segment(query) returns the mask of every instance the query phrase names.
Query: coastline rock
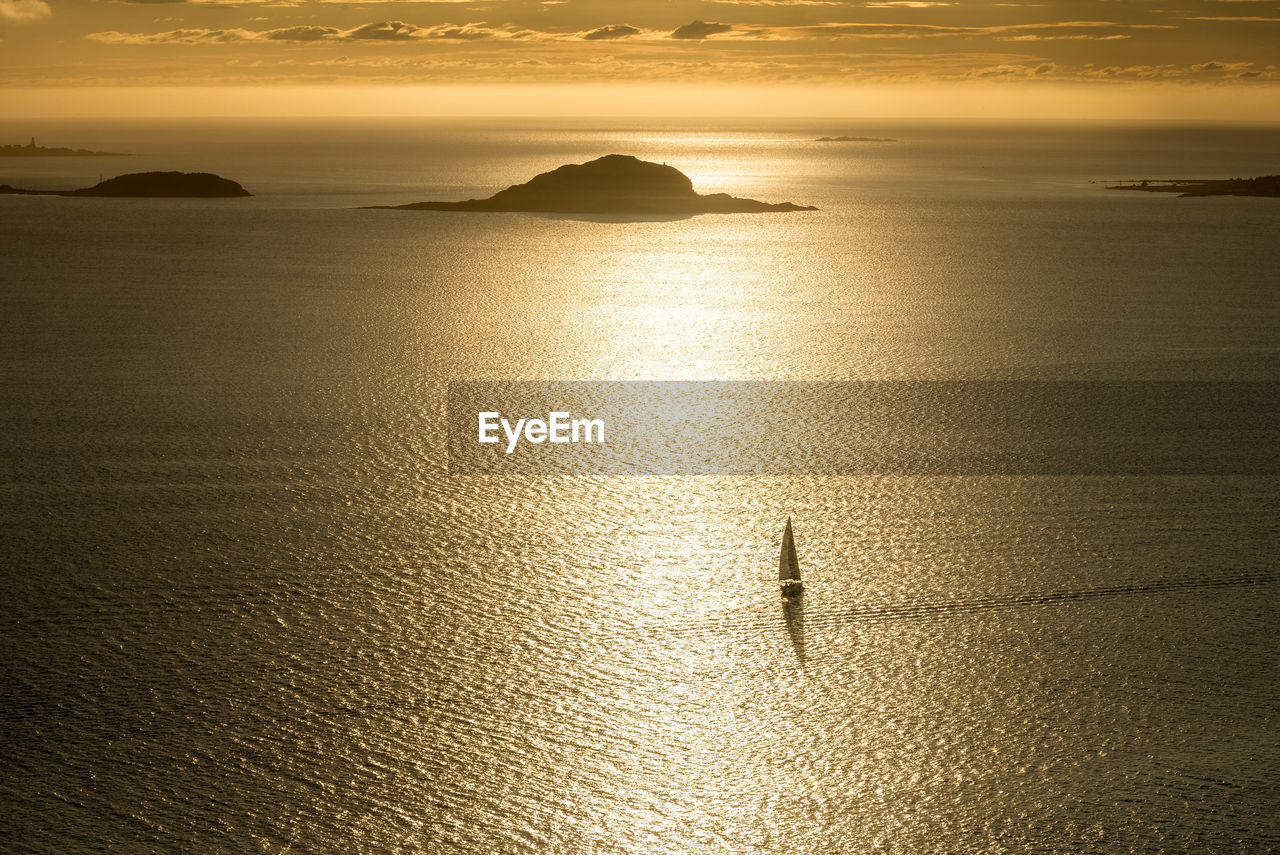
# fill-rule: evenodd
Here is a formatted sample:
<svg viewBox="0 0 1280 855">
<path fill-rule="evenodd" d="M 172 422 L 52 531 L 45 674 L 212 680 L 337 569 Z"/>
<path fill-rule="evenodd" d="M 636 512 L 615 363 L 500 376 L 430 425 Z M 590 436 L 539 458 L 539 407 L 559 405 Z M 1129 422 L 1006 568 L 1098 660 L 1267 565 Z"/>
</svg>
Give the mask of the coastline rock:
<svg viewBox="0 0 1280 855">
<path fill-rule="evenodd" d="M 526 183 L 511 186 L 486 199 L 474 199 L 461 202 L 423 202 L 404 205 L 371 207 L 403 210 L 603 214 L 688 215 L 706 213 L 752 213 L 812 210 L 816 208 L 788 203 L 773 204 L 721 194 L 700 195 L 694 190 L 690 179 L 674 167 L 640 160 L 632 156 L 611 154 L 583 164 L 570 164 L 536 176 Z"/>
</svg>

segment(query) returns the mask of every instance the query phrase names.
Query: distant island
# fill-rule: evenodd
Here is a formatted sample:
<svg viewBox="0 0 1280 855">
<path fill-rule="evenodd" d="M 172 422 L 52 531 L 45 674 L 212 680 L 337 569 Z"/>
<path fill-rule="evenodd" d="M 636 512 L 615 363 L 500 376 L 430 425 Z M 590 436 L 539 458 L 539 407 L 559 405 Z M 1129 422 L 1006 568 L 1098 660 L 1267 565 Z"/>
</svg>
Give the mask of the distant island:
<svg viewBox="0 0 1280 855">
<path fill-rule="evenodd" d="M 898 139 L 887 138 L 844 136 L 833 137 L 829 136 L 825 136 L 813 140 L 816 142 L 898 142 Z"/>
<path fill-rule="evenodd" d="M 0 145 L 0 157 L 104 157 L 133 156 L 127 153 L 94 151 L 92 150 L 37 146 L 33 137 L 28 145 Z"/>
<path fill-rule="evenodd" d="M 101 182 L 93 187 L 73 190 L 31 190 L 15 188 L 9 185 L 0 185 L 0 194 L 107 197 L 132 198 L 216 198 L 245 197 L 253 195 L 238 183 L 210 173 L 156 172 L 144 172 L 121 175 Z"/>
<path fill-rule="evenodd" d="M 566 165 L 538 175 L 526 183 L 511 186 L 485 199 L 456 202 L 424 202 L 394 206 L 369 206 L 386 209 L 434 211 L 567 213 L 593 214 L 691 215 L 709 213 L 752 213 L 812 210 L 816 208 L 788 203 L 773 204 L 722 194 L 698 195 L 688 176 L 673 167 L 625 155 L 611 154 L 586 163 Z"/>
<path fill-rule="evenodd" d="M 1132 190 L 1148 192 L 1176 193 L 1181 197 L 1194 197 L 1228 195 L 1233 196 L 1280 197 L 1280 175 L 1267 175 L 1252 178 L 1163 180 L 1145 180 L 1109 185 L 1107 189 L 1120 190 Z"/>
</svg>

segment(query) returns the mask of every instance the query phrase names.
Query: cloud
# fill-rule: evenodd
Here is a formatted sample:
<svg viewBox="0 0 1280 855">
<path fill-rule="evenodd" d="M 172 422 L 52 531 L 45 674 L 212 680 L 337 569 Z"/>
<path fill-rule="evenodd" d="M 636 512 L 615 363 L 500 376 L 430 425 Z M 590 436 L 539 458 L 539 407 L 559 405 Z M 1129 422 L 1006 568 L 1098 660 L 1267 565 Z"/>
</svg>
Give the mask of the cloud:
<svg viewBox="0 0 1280 855">
<path fill-rule="evenodd" d="M 116 2 L 131 5 L 183 4 L 190 5 L 219 6 L 246 6 L 259 5 L 282 6 L 294 6 L 299 4 L 299 0 L 112 0 Z"/>
<path fill-rule="evenodd" d="M 340 32 L 337 28 L 331 27 L 311 25 L 303 25 L 270 30 L 261 34 L 263 38 L 276 41 L 319 41 L 337 36 Z"/>
<path fill-rule="evenodd" d="M 735 27 L 722 23 L 696 20 L 672 31 L 669 37 L 673 39 L 694 40 L 701 40 L 713 35 L 732 31 Z"/>
<path fill-rule="evenodd" d="M 1280 22 L 1280 17 L 1242 16 L 1199 16 L 1195 17 L 1183 17 L 1182 20 L 1206 21 L 1229 22 Z"/>
<path fill-rule="evenodd" d="M 611 40 L 629 37 L 641 33 L 640 29 L 630 25 L 619 24 L 603 26 L 585 33 L 580 37 L 584 40 L 592 41 L 597 40 Z"/>
<path fill-rule="evenodd" d="M 180 3 L 192 5 L 225 6 L 266 5 L 275 6 L 298 6 L 308 2 L 326 5 L 340 4 L 365 5 L 387 2 L 404 2 L 404 0 L 111 0 L 115 2 L 129 4 L 171 4 Z M 413 0 L 413 2 L 435 5 L 464 4 L 475 4 L 476 0 Z"/>
<path fill-rule="evenodd" d="M 1094 67 L 1090 65 L 1074 68 L 1048 63 L 1033 66 L 1014 63 L 1007 63 L 973 70 L 967 76 L 973 78 L 997 78 L 1050 79 L 1060 81 L 1119 80 L 1144 81 L 1180 81 L 1203 80 L 1208 76 L 1222 79 L 1239 78 L 1249 79 L 1268 78 L 1268 74 L 1248 68 L 1253 64 L 1248 62 L 1230 63 L 1209 61 L 1185 66 L 1173 64 Z"/>
<path fill-rule="evenodd" d="M 883 2 L 867 2 L 865 6 L 871 8 L 889 8 L 893 7 L 916 8 L 924 8 L 940 6 L 949 6 L 956 5 L 952 2 L 943 2 L 943 0 L 883 0 Z"/>
<path fill-rule="evenodd" d="M 780 6 L 840 6 L 847 5 L 841 0 L 705 0 L 709 2 L 730 5 L 775 7 Z"/>
<path fill-rule="evenodd" d="M 212 29 L 182 28 L 154 34 L 126 33 L 109 31 L 88 34 L 84 38 L 107 44 L 139 45 L 146 44 L 220 44 L 250 41 L 265 35 L 242 29 Z"/>
<path fill-rule="evenodd" d="M 999 40 L 1012 42 L 1067 41 L 1109 41 L 1131 39 L 1131 35 L 1123 34 L 1100 35 L 1078 34 L 1047 35 L 1031 34 L 1023 34 L 1011 36 L 998 36 Z"/>
<path fill-rule="evenodd" d="M 1249 76 L 1254 62 L 1233 62 L 1208 61 L 1190 65 L 1190 71 L 1209 74 L 1224 73 L 1236 76 Z"/>
<path fill-rule="evenodd" d="M 443 24 L 426 28 L 416 28 L 415 38 L 472 41 L 494 38 L 519 38 L 524 36 L 533 35 L 532 31 L 524 30 L 518 31 L 502 30 L 488 27 L 482 24 L 470 23 L 465 25 Z"/>
<path fill-rule="evenodd" d="M 385 21 L 363 25 L 346 32 L 344 37 L 356 40 L 404 41 L 419 38 L 420 28 L 400 21 Z"/>
<path fill-rule="evenodd" d="M 427 41 L 484 42 L 562 42 L 635 40 L 653 45 L 675 41 L 698 41 L 715 35 L 727 40 L 760 42 L 768 40 L 830 42 L 845 39 L 879 39 L 908 40 L 943 38 L 990 38 L 1006 42 L 1092 41 L 1101 42 L 1129 39 L 1133 30 L 1177 28 L 1170 24 L 1124 24 L 1106 21 L 1075 21 L 984 26 L 864 22 L 832 22 L 786 26 L 776 26 L 694 21 L 668 33 L 627 24 L 605 25 L 589 31 L 549 31 L 519 28 L 511 24 L 493 26 L 483 23 L 445 23 L 424 27 L 397 20 L 384 20 L 347 28 L 309 24 L 267 29 L 221 28 L 179 28 L 157 33 L 93 32 L 84 38 L 107 44 L 218 44 L 244 42 L 303 43 L 348 42 L 402 44 Z"/>
<path fill-rule="evenodd" d="M 43 0 L 0 0 L 0 19 L 16 22 L 24 22 L 37 20 L 49 16 L 51 12 L 49 5 Z"/>
<path fill-rule="evenodd" d="M 1064 22 L 979 26 L 850 22 L 830 22 L 807 25 L 773 26 L 737 25 L 731 28 L 737 38 L 805 39 L 868 38 L 932 38 L 952 36 L 976 36 L 1011 37 L 1027 31 L 1065 31 L 1057 38 L 1071 38 L 1074 32 L 1085 38 L 1103 40 L 1109 37 L 1090 32 L 1095 30 L 1176 29 L 1174 24 L 1124 24 L 1106 21 L 1068 21 Z M 1044 40 L 1053 36 L 1041 35 L 1036 39 L 1024 40 Z"/>
<path fill-rule="evenodd" d="M 552 36 L 534 31 L 490 28 L 482 24 L 442 24 L 429 27 L 420 27 L 400 21 L 382 21 L 365 24 L 346 30 L 328 26 L 304 25 L 259 31 L 242 29 L 205 29 L 185 28 L 149 34 L 110 31 L 87 34 L 85 38 L 107 44 L 216 44 L 264 41 L 289 42 L 352 41 L 363 42 L 407 42 L 426 40 L 476 41 L 490 39 L 528 39 Z"/>
<path fill-rule="evenodd" d="M 1084 65 L 1033 55 L 1005 42 L 989 41 L 941 50 L 931 49 L 936 42 L 913 42 L 926 48 L 912 51 L 895 44 L 891 50 L 841 44 L 836 51 L 751 52 L 698 49 L 698 42 L 673 42 L 663 32 L 646 30 L 623 50 L 616 42 L 597 43 L 597 49 L 581 41 L 581 32 L 546 34 L 526 40 L 498 39 L 469 43 L 466 50 L 421 50 L 428 42 L 383 42 L 336 39 L 300 44 L 300 48 L 282 49 L 286 42 L 260 40 L 266 37 L 252 33 L 254 51 L 243 45 L 209 46 L 185 50 L 187 57 L 219 55 L 228 60 L 219 71 L 206 62 L 160 66 L 144 72 L 139 64 L 119 63 L 116 78 L 147 85 L 203 84 L 215 79 L 226 85 L 256 85 L 266 81 L 300 83 L 477 83 L 614 81 L 623 82 L 779 83 L 786 82 L 851 85 L 857 83 L 1006 82 L 1011 86 L 1035 86 L 1046 83 L 1180 82 L 1242 88 L 1280 83 L 1280 68 L 1259 64 L 1236 71 L 1224 58 L 1221 71 L 1197 71 L 1189 64 L 1146 65 Z M 76 79 L 87 85 L 103 82 L 102 72 Z M 739 47 L 770 47 L 766 41 L 737 42 Z M 21 82 L 40 79 L 29 73 Z M 1202 54 L 1195 63 L 1212 61 Z"/>
<path fill-rule="evenodd" d="M 972 76 L 980 78 L 1021 77 L 1027 75 L 1031 70 L 1024 66 L 1008 65 L 1000 65 L 979 70 L 974 72 Z"/>
</svg>

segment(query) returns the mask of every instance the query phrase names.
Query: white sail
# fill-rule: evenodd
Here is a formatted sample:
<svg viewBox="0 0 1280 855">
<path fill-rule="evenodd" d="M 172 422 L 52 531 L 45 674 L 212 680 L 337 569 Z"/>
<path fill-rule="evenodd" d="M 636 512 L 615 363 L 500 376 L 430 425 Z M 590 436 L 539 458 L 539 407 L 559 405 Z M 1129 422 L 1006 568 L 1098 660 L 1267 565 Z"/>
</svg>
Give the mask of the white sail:
<svg viewBox="0 0 1280 855">
<path fill-rule="evenodd" d="M 788 518 L 784 532 L 782 546 L 779 558 L 779 580 L 784 582 L 801 580 L 794 542 L 790 516 Z"/>
</svg>

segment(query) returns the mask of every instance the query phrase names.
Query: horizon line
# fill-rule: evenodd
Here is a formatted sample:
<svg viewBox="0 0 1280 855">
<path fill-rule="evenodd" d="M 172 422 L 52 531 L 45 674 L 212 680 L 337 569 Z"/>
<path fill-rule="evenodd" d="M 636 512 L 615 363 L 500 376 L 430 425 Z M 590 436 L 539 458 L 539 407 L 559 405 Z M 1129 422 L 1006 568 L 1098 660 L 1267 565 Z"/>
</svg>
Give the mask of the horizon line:
<svg viewBox="0 0 1280 855">
<path fill-rule="evenodd" d="M 945 120 L 1262 122 L 1258 116 L 1280 116 L 1280 85 L 1219 86 L 1159 83 L 1026 84 L 973 82 L 946 84 L 917 82 L 833 87 L 813 84 L 769 85 L 687 85 L 599 83 L 560 84 L 393 84 L 372 85 L 172 86 L 0 87 L 0 117 L 14 118 L 415 118 L 590 119 L 611 120 L 744 118 L 790 120 Z"/>
</svg>

